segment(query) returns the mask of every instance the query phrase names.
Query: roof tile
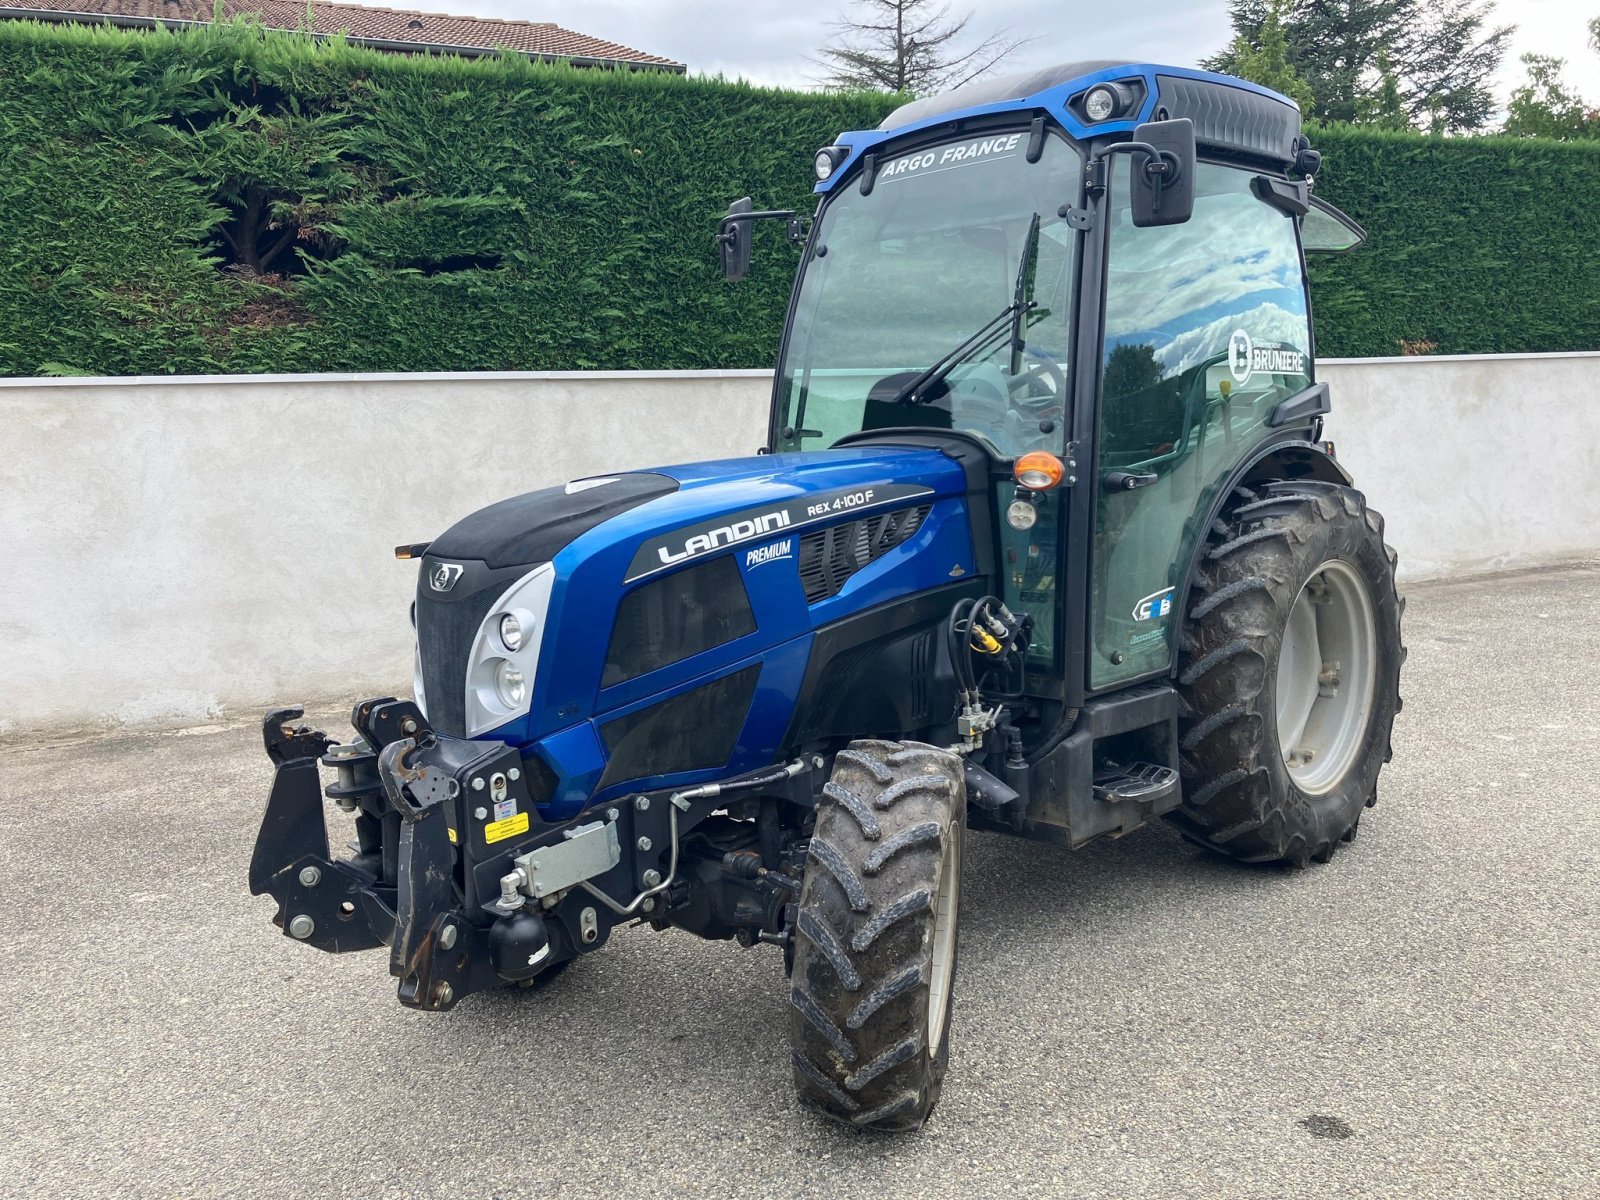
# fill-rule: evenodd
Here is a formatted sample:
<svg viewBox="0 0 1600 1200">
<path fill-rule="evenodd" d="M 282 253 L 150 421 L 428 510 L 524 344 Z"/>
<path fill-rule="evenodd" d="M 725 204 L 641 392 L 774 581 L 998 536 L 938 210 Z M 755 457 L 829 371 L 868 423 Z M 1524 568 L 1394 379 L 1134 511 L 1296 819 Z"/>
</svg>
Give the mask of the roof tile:
<svg viewBox="0 0 1600 1200">
<path fill-rule="evenodd" d="M 513 21 L 336 3 L 329 0 L 310 0 L 313 33 L 329 35 L 343 31 L 352 38 L 417 43 L 419 48 L 442 47 L 484 51 L 503 47 L 538 58 L 591 59 L 614 65 L 684 71 L 683 64 L 544 22 Z M 208 22 L 214 13 L 214 0 L 0 0 L 0 18 L 46 12 L 79 16 L 88 23 L 100 15 L 175 21 Z M 304 29 L 307 6 L 304 0 L 222 0 L 224 16 L 255 14 L 269 28 L 291 30 Z"/>
</svg>

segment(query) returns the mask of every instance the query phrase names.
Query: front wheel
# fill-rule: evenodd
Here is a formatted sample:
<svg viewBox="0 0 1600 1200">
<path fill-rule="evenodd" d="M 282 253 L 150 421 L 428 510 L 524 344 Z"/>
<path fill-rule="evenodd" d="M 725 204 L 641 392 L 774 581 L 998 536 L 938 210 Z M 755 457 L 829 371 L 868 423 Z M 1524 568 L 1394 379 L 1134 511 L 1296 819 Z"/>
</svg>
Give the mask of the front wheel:
<svg viewBox="0 0 1600 1200">
<path fill-rule="evenodd" d="M 899 1131 L 921 1127 L 936 1106 L 948 1063 L 952 989 L 955 978 L 961 863 L 966 801 L 961 760 L 953 753 L 918 743 L 856 741 L 838 755 L 818 809 L 798 906 L 791 997 L 791 1036 L 796 1089 L 802 1103 L 834 1119 L 859 1127 Z"/>
<path fill-rule="evenodd" d="M 1353 839 L 1363 807 L 1375 804 L 1378 775 L 1390 756 L 1391 727 L 1400 706 L 1398 683 L 1405 652 L 1401 639 L 1402 599 L 1395 588 L 1395 554 L 1383 543 L 1383 519 L 1351 488 L 1313 480 L 1242 489 L 1215 528 L 1187 600 L 1178 683 L 1188 709 L 1180 731 L 1185 804 L 1173 817 L 1189 836 L 1229 856 L 1249 861 L 1326 862 L 1340 841 Z"/>
</svg>

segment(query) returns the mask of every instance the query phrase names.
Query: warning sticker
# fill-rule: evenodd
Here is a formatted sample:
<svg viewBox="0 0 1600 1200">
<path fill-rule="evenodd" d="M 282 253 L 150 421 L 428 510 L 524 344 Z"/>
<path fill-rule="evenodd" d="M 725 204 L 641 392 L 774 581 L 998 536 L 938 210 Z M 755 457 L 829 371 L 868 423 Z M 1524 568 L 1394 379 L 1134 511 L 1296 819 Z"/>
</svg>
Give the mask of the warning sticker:
<svg viewBox="0 0 1600 1200">
<path fill-rule="evenodd" d="M 484 826 L 485 841 L 491 844 L 528 831 L 529 827 L 529 815 L 524 812 L 508 818 L 492 822 Z"/>
<path fill-rule="evenodd" d="M 458 842 L 458 838 L 457 831 L 453 828 L 447 826 L 447 833 L 450 843 L 455 844 Z"/>
</svg>

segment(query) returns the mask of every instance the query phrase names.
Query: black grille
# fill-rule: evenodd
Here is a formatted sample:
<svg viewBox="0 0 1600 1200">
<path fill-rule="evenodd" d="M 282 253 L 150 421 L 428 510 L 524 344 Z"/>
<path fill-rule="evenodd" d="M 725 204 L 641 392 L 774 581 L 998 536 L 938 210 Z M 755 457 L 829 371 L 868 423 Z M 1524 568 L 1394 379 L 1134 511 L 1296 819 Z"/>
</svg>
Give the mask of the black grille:
<svg viewBox="0 0 1600 1200">
<path fill-rule="evenodd" d="M 674 663 L 754 632 L 756 626 L 749 599 L 733 556 L 725 555 L 641 586 L 620 601 L 600 685 L 605 688 Z"/>
<path fill-rule="evenodd" d="M 446 603 L 434 601 L 428 593 L 425 566 L 416 604 L 416 622 L 428 721 L 436 730 L 452 736 L 466 737 L 465 682 L 471 646 L 482 623 L 507 585 L 501 578 L 460 602 Z"/>
<path fill-rule="evenodd" d="M 923 505 L 864 518 L 805 534 L 801 537 L 798 567 L 807 603 L 814 603 L 837 595 L 851 576 L 892 548 L 910 539 L 921 526 L 930 511 L 930 506 Z"/>
<path fill-rule="evenodd" d="M 627 780 L 719 767 L 727 763 L 745 726 L 761 667 L 756 664 L 650 707 L 605 723 L 600 732 L 609 757 L 597 791 Z"/>
</svg>

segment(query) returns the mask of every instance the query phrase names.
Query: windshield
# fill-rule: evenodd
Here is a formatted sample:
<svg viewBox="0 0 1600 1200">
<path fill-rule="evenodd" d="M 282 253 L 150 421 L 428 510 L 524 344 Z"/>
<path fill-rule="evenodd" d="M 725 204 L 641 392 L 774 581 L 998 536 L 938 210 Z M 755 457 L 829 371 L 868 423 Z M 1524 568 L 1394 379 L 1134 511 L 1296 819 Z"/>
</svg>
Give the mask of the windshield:
<svg viewBox="0 0 1600 1200">
<path fill-rule="evenodd" d="M 1027 163 L 1028 130 L 963 137 L 882 162 L 868 196 L 853 179 L 836 192 L 821 216 L 796 300 L 793 325 L 780 368 L 777 449 L 819 449 L 859 430 L 900 426 L 955 428 L 984 437 L 1002 457 L 1063 446 L 1075 233 L 1058 211 L 1079 198 L 1082 159 L 1069 142 L 1047 136 L 1039 161 Z M 918 387 L 919 378 L 972 340 L 1015 304 L 1017 319 L 939 371 L 937 380 Z"/>
</svg>

